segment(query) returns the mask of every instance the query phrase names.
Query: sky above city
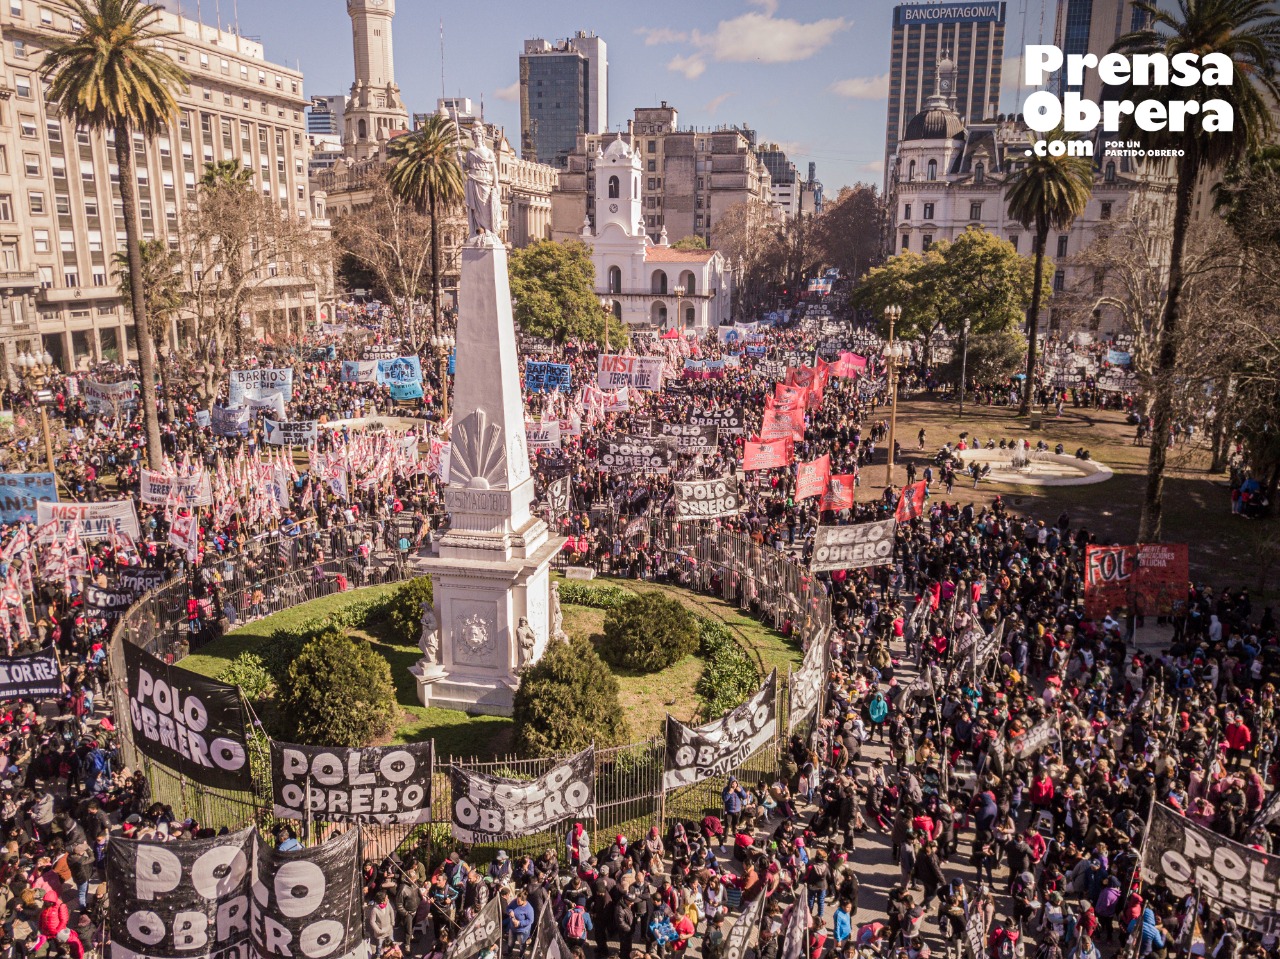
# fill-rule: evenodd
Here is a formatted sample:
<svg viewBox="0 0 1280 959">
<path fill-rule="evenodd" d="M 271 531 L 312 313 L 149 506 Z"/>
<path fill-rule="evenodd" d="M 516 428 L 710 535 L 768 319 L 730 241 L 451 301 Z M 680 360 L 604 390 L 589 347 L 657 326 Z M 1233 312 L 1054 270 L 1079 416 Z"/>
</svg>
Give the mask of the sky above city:
<svg viewBox="0 0 1280 959">
<path fill-rule="evenodd" d="M 580 30 L 599 34 L 607 43 L 609 66 L 609 118 L 611 129 L 623 129 L 634 108 L 666 102 L 678 110 L 680 126 L 746 125 L 755 129 L 762 142 L 779 142 L 803 174 L 812 160 L 829 194 L 858 181 L 881 183 L 893 0 L 651 0 L 642 4 L 577 0 L 545 2 L 478 0 L 447 4 L 430 0 L 398 0 L 394 28 L 396 78 L 410 112 L 430 112 L 442 92 L 440 26 L 444 24 L 444 93 L 471 98 L 477 110 L 482 99 L 485 119 L 505 127 L 509 141 L 519 144 L 518 59 L 525 38 L 560 39 Z M 308 95 L 347 93 L 353 78 L 350 22 L 342 0 L 239 0 L 240 33 L 262 40 L 268 60 L 303 69 Z M 1055 0 L 1008 0 L 1003 112 L 1019 112 L 1025 92 L 1018 89 L 1020 56 L 1024 43 L 1052 42 Z M 235 0 L 181 0 L 182 13 L 230 28 L 237 13 Z M 178 9 L 178 0 L 164 0 L 169 9 Z"/>
</svg>

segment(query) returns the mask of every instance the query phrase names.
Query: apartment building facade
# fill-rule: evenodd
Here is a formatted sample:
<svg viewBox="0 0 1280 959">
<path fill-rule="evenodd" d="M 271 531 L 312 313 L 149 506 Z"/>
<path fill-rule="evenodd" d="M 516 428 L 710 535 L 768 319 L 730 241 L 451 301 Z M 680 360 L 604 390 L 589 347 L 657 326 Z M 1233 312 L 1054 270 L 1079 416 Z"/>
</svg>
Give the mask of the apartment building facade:
<svg viewBox="0 0 1280 959">
<path fill-rule="evenodd" d="M 132 317 L 116 283 L 113 255 L 124 250 L 124 224 L 113 136 L 74 129 L 46 99 L 47 85 L 39 74 L 44 53 L 52 43 L 70 36 L 79 27 L 65 6 L 36 0 L 0 0 L 0 34 L 4 73 L 0 90 L 0 349 L 4 370 L 23 348 L 48 351 L 65 371 L 136 355 Z M 313 210 L 307 179 L 306 100 L 301 73 L 267 62 L 261 44 L 173 14 L 162 13 L 157 44 L 190 75 L 190 86 L 178 96 L 179 112 L 169 132 L 148 142 L 134 136 L 134 159 L 142 236 L 179 248 L 182 222 L 206 164 L 235 159 L 253 172 L 255 186 L 287 213 L 327 230 L 327 222 Z M 256 330 L 281 319 L 295 328 L 315 315 L 325 294 L 311 281 L 283 273 L 262 281 L 246 321 Z M 172 318 L 175 337 L 181 316 Z"/>
<path fill-rule="evenodd" d="M 772 179 L 756 150 L 756 133 L 749 128 L 728 126 L 705 130 L 679 127 L 677 109 L 662 101 L 660 106 L 637 108 L 625 134 L 580 134 L 553 197 L 552 236 L 558 240 L 578 238 L 585 224 L 596 228 L 594 173 L 596 156 L 603 153 L 615 139 L 622 136 L 641 159 L 641 212 L 646 233 L 657 244 L 664 230 L 672 242 L 691 235 L 710 241 L 717 216 L 734 206 L 749 200 L 773 204 Z"/>
</svg>

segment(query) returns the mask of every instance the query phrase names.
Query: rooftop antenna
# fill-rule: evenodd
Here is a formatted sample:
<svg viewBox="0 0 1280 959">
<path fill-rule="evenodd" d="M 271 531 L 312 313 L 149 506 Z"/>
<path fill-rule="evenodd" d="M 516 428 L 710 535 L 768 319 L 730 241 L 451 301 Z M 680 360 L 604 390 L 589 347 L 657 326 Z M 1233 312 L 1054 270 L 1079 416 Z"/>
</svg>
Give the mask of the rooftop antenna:
<svg viewBox="0 0 1280 959">
<path fill-rule="evenodd" d="M 442 99 L 446 97 L 445 70 L 445 44 L 443 22 L 442 17 L 439 22 L 440 42 L 441 89 L 441 95 Z"/>
<path fill-rule="evenodd" d="M 240 29 L 238 13 L 238 0 L 233 0 L 233 9 L 234 29 L 235 35 L 240 36 Z"/>
</svg>

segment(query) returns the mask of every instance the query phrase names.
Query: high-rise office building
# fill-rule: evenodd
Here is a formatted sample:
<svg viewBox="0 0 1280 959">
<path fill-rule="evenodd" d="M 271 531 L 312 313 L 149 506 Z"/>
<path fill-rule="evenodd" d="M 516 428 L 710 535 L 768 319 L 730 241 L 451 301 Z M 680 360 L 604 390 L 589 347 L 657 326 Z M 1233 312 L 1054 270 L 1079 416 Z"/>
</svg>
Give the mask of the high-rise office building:
<svg viewBox="0 0 1280 959">
<path fill-rule="evenodd" d="M 554 44 L 539 38 L 525 41 L 519 69 L 521 120 L 521 154 L 524 159 L 547 163 L 563 168 L 581 133 L 602 133 L 608 129 L 607 51 L 605 42 L 597 36 L 580 31 L 574 36 Z"/>
<path fill-rule="evenodd" d="M 1107 53 L 1118 38 L 1128 33 L 1144 29 L 1149 25 L 1150 15 L 1133 5 L 1132 0 L 1059 0 L 1053 43 L 1067 55 L 1092 54 L 1100 58 Z M 1066 71 L 1062 70 L 1050 83 L 1060 97 L 1067 89 L 1080 93 L 1083 98 L 1097 102 L 1105 98 L 1102 83 L 1095 70 L 1086 71 L 1084 86 L 1067 86 Z"/>
<path fill-rule="evenodd" d="M 341 139 L 343 130 L 343 118 L 349 97 L 344 95 L 332 95 L 328 96 L 311 96 L 311 104 L 306 113 L 307 132 L 309 136 L 316 137 Z"/>
<path fill-rule="evenodd" d="M 945 91 L 950 107 L 966 120 L 979 121 L 994 117 L 999 106 L 1006 14 L 1005 2 L 905 4 L 894 7 L 885 156 L 886 179 L 906 123 L 923 109 L 924 103 L 934 91 L 936 64 L 950 58 L 955 68 Z"/>
</svg>

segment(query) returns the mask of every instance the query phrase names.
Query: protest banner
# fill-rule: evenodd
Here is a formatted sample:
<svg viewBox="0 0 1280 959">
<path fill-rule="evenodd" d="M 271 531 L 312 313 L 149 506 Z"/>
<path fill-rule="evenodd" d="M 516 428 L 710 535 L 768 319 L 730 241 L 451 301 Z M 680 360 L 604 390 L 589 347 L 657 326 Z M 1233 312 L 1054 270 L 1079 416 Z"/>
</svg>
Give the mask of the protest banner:
<svg viewBox="0 0 1280 959">
<path fill-rule="evenodd" d="M 116 584 L 117 588 L 131 592 L 135 600 L 139 597 L 162 584 L 169 578 L 169 574 L 163 569 L 154 569 L 137 566 L 118 568 L 116 575 Z"/>
<path fill-rule="evenodd" d="M 141 472 L 140 490 L 141 502 L 150 505 L 166 505 L 172 501 L 181 506 L 194 507 L 208 506 L 213 504 L 212 486 L 208 473 L 202 470 L 197 473 L 186 475 L 169 475 L 143 468 Z"/>
<path fill-rule="evenodd" d="M 533 393 L 548 393 L 558 391 L 568 393 L 572 391 L 571 365 L 545 362 L 527 361 L 525 369 L 525 386 L 527 391 Z"/>
<path fill-rule="evenodd" d="M 265 442 L 270 445 L 283 446 L 307 446 L 315 442 L 318 438 L 318 423 L 314 420 L 283 422 L 264 418 Z"/>
<path fill-rule="evenodd" d="M 813 461 L 796 463 L 796 478 L 795 499 L 797 500 L 823 495 L 827 488 L 830 475 L 830 454 L 825 454 Z"/>
<path fill-rule="evenodd" d="M 468 843 L 486 843 L 536 834 L 567 820 L 592 820 L 595 816 L 595 747 L 589 747 L 555 766 L 549 772 L 533 781 L 511 779 L 473 772 L 455 764 L 450 767 L 452 824 L 452 834 L 455 839 Z"/>
<path fill-rule="evenodd" d="M 880 521 L 840 526 L 817 526 L 814 537 L 814 547 L 809 570 L 814 572 L 858 569 L 892 564 L 897 520 L 889 519 Z"/>
<path fill-rule="evenodd" d="M 251 414 L 259 410 L 271 413 L 276 419 L 283 419 L 286 414 L 286 397 L 283 391 L 275 387 L 244 390 L 240 397 L 240 405 Z"/>
<path fill-rule="evenodd" d="M 602 439 L 598 455 L 598 469 L 602 472 L 642 472 L 667 473 L 677 460 L 677 448 L 665 437 L 625 436 L 615 439 Z"/>
<path fill-rule="evenodd" d="M 42 535 L 39 541 L 45 543 L 69 538 L 73 528 L 77 526 L 80 537 L 87 540 L 107 538 L 114 532 L 136 540 L 140 538 L 140 528 L 133 499 L 123 499 L 88 503 L 59 503 L 37 502 L 37 524 L 42 527 L 54 521 L 58 525 Z"/>
<path fill-rule="evenodd" d="M 542 422 L 526 422 L 526 440 L 528 449 L 559 449 L 562 443 L 559 421 L 554 419 Z"/>
<path fill-rule="evenodd" d="M 0 700 L 26 699 L 39 700 L 60 696 L 63 692 L 61 669 L 56 650 L 51 646 L 18 656 L 0 656 Z"/>
<path fill-rule="evenodd" d="M 329 746 L 317 747 L 271 741 L 271 763 L 274 816 L 302 820 L 308 816 L 321 821 L 349 821 L 383 824 L 418 824 L 431 821 L 432 742 L 358 749 Z"/>
<path fill-rule="evenodd" d="M 668 715 L 666 719 L 666 764 L 663 779 L 663 789 L 668 790 L 698 782 L 708 778 L 727 776 L 773 737 L 777 724 L 777 672 L 775 668 L 760 690 L 745 702 L 711 723 L 697 727 L 687 726 Z"/>
<path fill-rule="evenodd" d="M 707 411 L 689 410 L 685 422 L 695 425 L 715 426 L 720 433 L 741 434 L 745 431 L 746 417 L 745 410 L 741 407 L 734 409 Z"/>
<path fill-rule="evenodd" d="M 55 473 L 50 472 L 31 473 L 0 473 L 0 523 L 32 522 L 36 520 L 38 502 L 56 502 L 58 498 Z"/>
<path fill-rule="evenodd" d="M 222 436 L 247 436 L 250 428 L 251 409 L 241 408 L 219 407 L 215 406 L 212 411 L 211 427 L 215 435 Z"/>
<path fill-rule="evenodd" d="M 343 361 L 341 371 L 341 382 L 356 383 L 371 383 L 376 382 L 377 374 L 377 362 L 373 360 L 360 360 L 356 361 Z"/>
<path fill-rule="evenodd" d="M 137 384 L 133 381 L 106 383 L 86 379 L 83 384 L 82 396 L 88 411 L 95 414 L 118 414 L 121 410 L 131 408 L 137 404 Z"/>
<path fill-rule="evenodd" d="M 375 380 L 379 385 L 400 386 L 421 385 L 422 375 L 419 357 L 415 355 L 378 360 Z"/>
<path fill-rule="evenodd" d="M 658 435 L 670 438 L 680 450 L 687 453 L 713 453 L 718 447 L 718 428 L 710 425 L 697 425 L 686 423 L 676 423 L 661 419 L 657 424 L 658 428 Z"/>
<path fill-rule="evenodd" d="M 360 846 L 361 830 L 351 829 L 322 843 L 283 853 L 255 832 L 253 836 L 254 856 L 254 877 L 250 926 L 254 959 L 323 959 L 363 959 L 366 955 Z"/>
<path fill-rule="evenodd" d="M 1008 751 L 1015 759 L 1024 758 L 1029 758 L 1036 755 L 1051 743 L 1061 741 L 1061 736 L 1058 716 L 1045 717 L 1026 731 L 1023 735 L 1012 741 Z"/>
<path fill-rule="evenodd" d="M 661 389 L 665 359 L 661 357 L 642 357 L 630 355 L 617 355 L 601 354 L 598 358 L 598 371 L 597 380 L 599 388 L 605 390 L 615 390 L 626 387 L 647 391 L 656 391 Z"/>
<path fill-rule="evenodd" d="M 471 920 L 460 930 L 449 944 L 444 959 L 474 959 L 490 949 L 496 950 L 500 942 L 502 929 L 502 903 L 499 896 L 495 895 L 490 897 Z"/>
<path fill-rule="evenodd" d="M 789 465 L 793 457 L 793 441 L 788 437 L 767 441 L 747 441 L 744 445 L 743 463 L 742 468 L 746 472 L 766 469 L 783 468 Z"/>
<path fill-rule="evenodd" d="M 836 511 L 846 509 L 852 509 L 855 501 L 857 473 L 853 474 L 843 474 L 831 476 L 820 500 L 819 507 L 821 511 Z"/>
<path fill-rule="evenodd" d="M 85 587 L 82 595 L 84 602 L 85 609 L 91 612 L 106 615 L 119 615 L 126 611 L 133 603 L 135 598 L 131 590 L 123 589 L 108 589 L 89 583 Z"/>
<path fill-rule="evenodd" d="M 248 390 L 266 390 L 281 393 L 286 403 L 292 402 L 293 368 L 263 368 L 228 371 L 228 406 L 237 407 L 244 405 L 244 400 Z"/>
<path fill-rule="evenodd" d="M 679 522 L 689 520 L 718 518 L 735 515 L 741 510 L 737 477 L 727 476 L 718 479 L 675 482 L 675 510 L 674 521 Z"/>
</svg>

